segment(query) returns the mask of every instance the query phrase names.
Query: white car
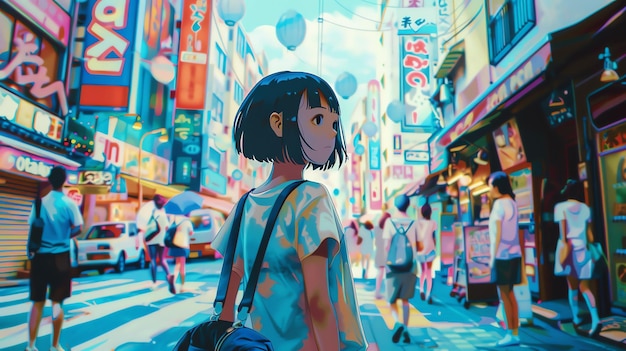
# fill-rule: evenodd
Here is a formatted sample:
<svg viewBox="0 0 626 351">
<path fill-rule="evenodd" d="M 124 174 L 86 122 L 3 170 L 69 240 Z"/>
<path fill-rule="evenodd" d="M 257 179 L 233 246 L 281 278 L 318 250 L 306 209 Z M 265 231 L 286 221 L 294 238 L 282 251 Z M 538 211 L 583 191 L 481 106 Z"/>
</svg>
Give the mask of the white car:
<svg viewBox="0 0 626 351">
<path fill-rule="evenodd" d="M 138 233 L 135 221 L 118 221 L 116 222 L 109 222 L 97 223 L 91 226 L 85 235 L 81 235 L 78 239 L 78 267 L 81 271 L 87 268 L 97 268 L 102 274 L 107 267 L 114 267 L 116 272 L 120 273 L 126 270 L 126 264 L 136 264 L 141 269 L 146 268 L 146 253 L 144 247 L 143 240 Z"/>
<path fill-rule="evenodd" d="M 211 246 L 211 244 L 219 230 L 225 221 L 224 215 L 219 211 L 211 209 L 199 209 L 191 212 L 189 217 L 193 224 L 193 234 L 190 239 L 190 258 L 205 256 L 215 257 L 215 251 Z"/>
</svg>

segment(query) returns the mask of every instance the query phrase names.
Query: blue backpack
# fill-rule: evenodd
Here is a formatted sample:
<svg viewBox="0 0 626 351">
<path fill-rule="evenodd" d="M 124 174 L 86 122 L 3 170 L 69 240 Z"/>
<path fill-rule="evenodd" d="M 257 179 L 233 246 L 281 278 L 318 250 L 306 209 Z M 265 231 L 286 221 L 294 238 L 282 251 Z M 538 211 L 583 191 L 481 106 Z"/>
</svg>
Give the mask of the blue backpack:
<svg viewBox="0 0 626 351">
<path fill-rule="evenodd" d="M 393 225 L 396 233 L 392 236 L 387 257 L 386 264 L 390 271 L 395 273 L 410 272 L 413 266 L 413 247 L 406 233 L 413 223 L 413 221 L 405 228 L 402 226 L 398 226 L 390 220 Z"/>
</svg>

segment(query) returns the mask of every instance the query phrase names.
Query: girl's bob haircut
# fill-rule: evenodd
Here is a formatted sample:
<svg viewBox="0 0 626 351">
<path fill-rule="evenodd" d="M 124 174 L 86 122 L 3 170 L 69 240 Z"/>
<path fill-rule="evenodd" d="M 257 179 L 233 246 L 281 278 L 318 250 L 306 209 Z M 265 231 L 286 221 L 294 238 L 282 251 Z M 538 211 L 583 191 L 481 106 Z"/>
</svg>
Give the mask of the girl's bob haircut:
<svg viewBox="0 0 626 351">
<path fill-rule="evenodd" d="M 321 96 L 325 97 L 332 112 L 340 115 L 340 109 L 338 99 L 332 88 L 321 78 L 310 73 L 282 71 L 264 77 L 256 84 L 243 101 L 237 112 L 234 123 L 233 134 L 237 152 L 247 158 L 263 162 L 293 163 L 324 170 L 334 167 L 337 162 L 340 167 L 347 157 L 341 123 L 338 123 L 334 150 L 326 163 L 322 164 L 311 164 L 306 161 L 303 154 L 301 135 L 297 121 L 297 117 L 301 100 L 305 93 L 310 108 L 321 107 Z M 269 118 L 273 112 L 282 113 L 283 119 L 282 123 L 283 137 L 278 137 L 271 128 Z"/>
</svg>

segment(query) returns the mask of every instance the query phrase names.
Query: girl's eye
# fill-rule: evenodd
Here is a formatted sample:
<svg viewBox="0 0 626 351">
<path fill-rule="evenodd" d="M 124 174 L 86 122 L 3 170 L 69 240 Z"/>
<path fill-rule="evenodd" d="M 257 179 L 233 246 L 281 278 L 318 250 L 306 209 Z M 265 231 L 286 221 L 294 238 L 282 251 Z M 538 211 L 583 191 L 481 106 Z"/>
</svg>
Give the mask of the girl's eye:
<svg viewBox="0 0 626 351">
<path fill-rule="evenodd" d="M 338 131 L 338 121 L 334 121 L 336 122 L 333 122 L 333 130 Z"/>
<path fill-rule="evenodd" d="M 323 115 L 316 115 L 313 119 L 312 121 L 314 125 L 319 125 L 321 124 L 323 119 Z"/>
</svg>

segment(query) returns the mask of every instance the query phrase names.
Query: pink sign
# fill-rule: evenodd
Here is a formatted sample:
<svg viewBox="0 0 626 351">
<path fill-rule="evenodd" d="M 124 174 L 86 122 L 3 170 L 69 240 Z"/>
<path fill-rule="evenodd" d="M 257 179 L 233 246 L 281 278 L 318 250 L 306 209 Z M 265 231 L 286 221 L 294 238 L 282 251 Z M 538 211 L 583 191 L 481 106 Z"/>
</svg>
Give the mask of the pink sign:
<svg viewBox="0 0 626 351">
<path fill-rule="evenodd" d="M 369 194 L 370 206 L 369 206 L 371 210 L 381 210 L 383 201 L 382 190 L 382 179 L 380 170 L 370 170 L 371 180 L 369 184 Z"/>
<path fill-rule="evenodd" d="M 71 29 L 71 18 L 55 1 L 51 0 L 5 0 L 10 4 L 38 24 L 61 43 L 67 47 L 69 41 L 69 37 Z"/>
</svg>

